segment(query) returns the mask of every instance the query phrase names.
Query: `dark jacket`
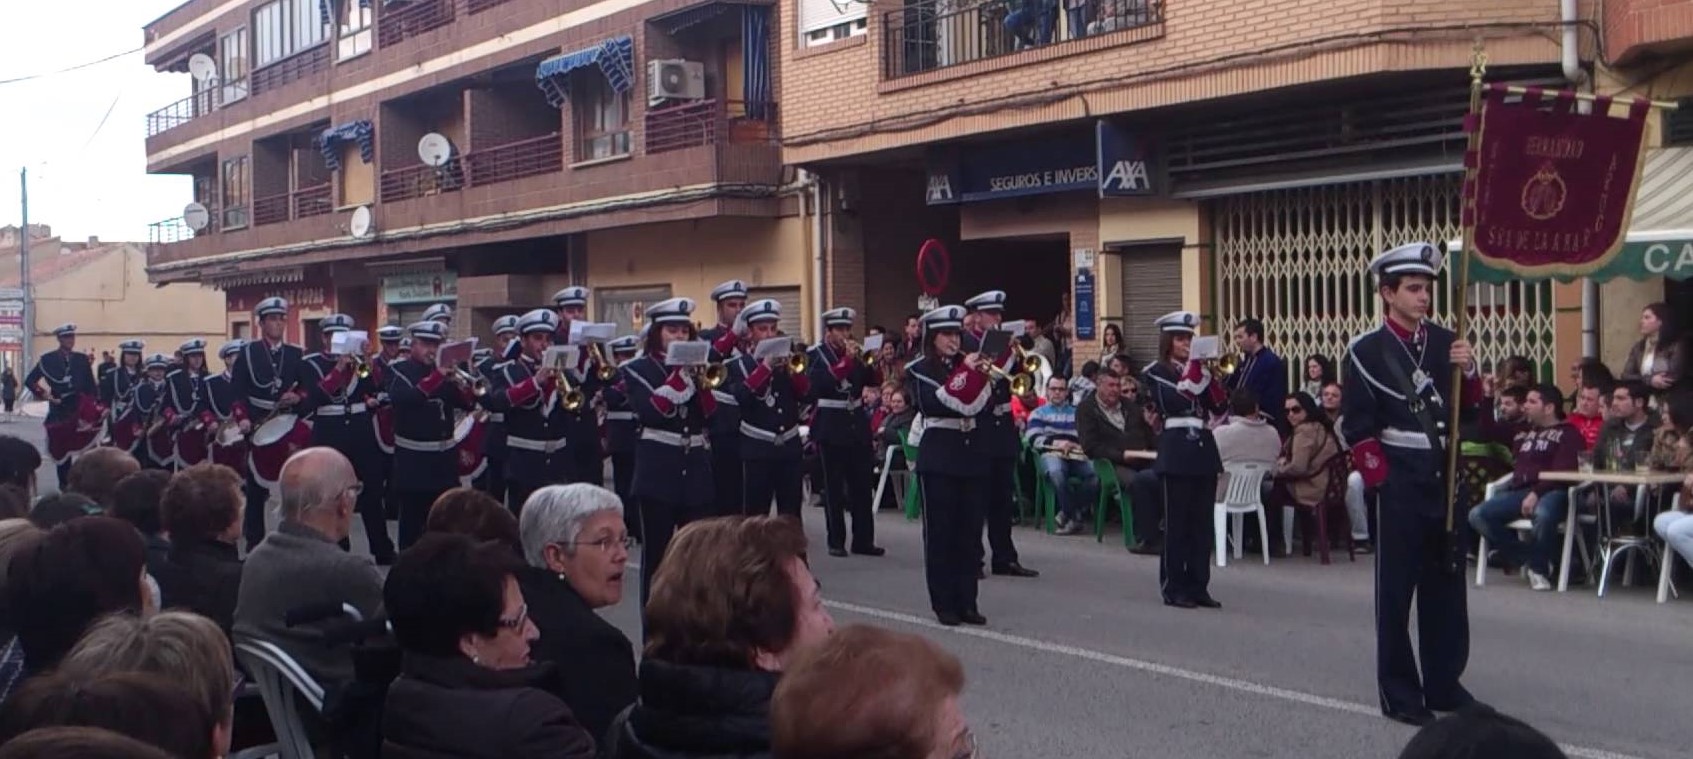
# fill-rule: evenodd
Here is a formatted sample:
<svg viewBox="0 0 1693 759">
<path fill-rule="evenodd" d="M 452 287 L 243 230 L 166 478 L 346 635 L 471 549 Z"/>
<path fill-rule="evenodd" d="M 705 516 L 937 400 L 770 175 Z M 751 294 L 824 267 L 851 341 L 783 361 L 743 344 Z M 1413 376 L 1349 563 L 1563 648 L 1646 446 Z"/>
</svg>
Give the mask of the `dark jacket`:
<svg viewBox="0 0 1693 759">
<path fill-rule="evenodd" d="M 172 544 L 164 568 L 154 576 L 160 587 L 163 607 L 185 609 L 215 621 L 227 634 L 231 633 L 239 592 L 243 567 L 236 545 L 213 540 L 184 540 Z"/>
<path fill-rule="evenodd" d="M 1154 435 L 1138 405 L 1131 403 L 1126 396 L 1121 399 L 1119 405 L 1124 417 L 1124 425 L 1121 429 L 1105 416 L 1095 392 L 1076 406 L 1077 433 L 1086 455 L 1092 458 L 1109 460 L 1114 464 L 1142 468 L 1151 462 L 1124 463 L 1124 451 L 1135 450 L 1149 451 L 1153 449 Z"/>
<path fill-rule="evenodd" d="M 608 735 L 607 757 L 614 759 L 756 759 L 770 756 L 769 706 L 779 675 L 769 672 L 675 665 L 647 658 L 640 666 L 640 702 L 619 718 Z"/>
<path fill-rule="evenodd" d="M 321 533 L 297 521 L 285 520 L 248 554 L 242 573 L 234 624 L 235 642 L 250 638 L 272 641 L 297 661 L 321 686 L 330 687 L 353 680 L 354 670 L 350 651 L 328 647 L 319 640 L 321 630 L 316 626 L 290 628 L 284 623 L 288 611 L 350 602 L 367 621 L 382 615 L 382 580 L 370 556 L 351 555 Z"/>
<path fill-rule="evenodd" d="M 520 571 L 518 579 L 531 619 L 541 634 L 530 648 L 534 661 L 554 664 L 561 674 L 558 688 L 553 692 L 565 702 L 580 723 L 597 741 L 603 739 L 616 716 L 636 701 L 638 690 L 634 653 L 632 643 L 620 630 L 595 613 L 567 581 L 543 569 L 529 567 Z"/>
<path fill-rule="evenodd" d="M 547 665 L 500 671 L 482 667 L 462 657 L 438 658 L 406 653 L 401 674 L 389 687 L 384 705 L 382 727 L 382 756 L 386 759 L 433 759 L 460 758 L 519 759 L 530 757 L 590 759 L 595 756 L 595 743 L 559 699 L 540 687 L 557 674 Z"/>
</svg>

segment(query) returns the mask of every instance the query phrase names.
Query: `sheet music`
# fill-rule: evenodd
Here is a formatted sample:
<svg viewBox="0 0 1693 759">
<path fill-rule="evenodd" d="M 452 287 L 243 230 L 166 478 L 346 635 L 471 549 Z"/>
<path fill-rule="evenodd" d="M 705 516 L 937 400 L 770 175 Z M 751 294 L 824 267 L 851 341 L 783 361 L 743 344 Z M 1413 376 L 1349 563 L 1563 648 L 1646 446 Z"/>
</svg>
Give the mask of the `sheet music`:
<svg viewBox="0 0 1693 759">
<path fill-rule="evenodd" d="M 862 348 L 866 351 L 873 352 L 881 349 L 885 343 L 885 336 L 880 334 L 868 335 L 863 339 Z"/>
<path fill-rule="evenodd" d="M 995 329 L 1009 333 L 1015 337 L 1024 335 L 1027 330 L 1025 320 L 1015 320 L 1011 321 L 1002 321 Z"/>
<path fill-rule="evenodd" d="M 786 356 L 793 352 L 793 339 L 788 337 L 775 337 L 762 340 L 758 343 L 754 351 L 754 358 L 761 362 L 769 358 Z"/>
<path fill-rule="evenodd" d="M 580 346 L 572 345 L 553 345 L 545 349 L 542 357 L 541 366 L 546 367 L 574 367 L 578 365 L 579 361 Z"/>
<path fill-rule="evenodd" d="M 364 355 L 369 345 L 369 336 L 367 331 L 345 331 L 334 334 L 331 339 L 330 353 L 334 355 L 345 355 L 349 354 Z"/>
<path fill-rule="evenodd" d="M 473 337 L 467 340 L 448 343 L 443 345 L 437 353 L 437 364 L 453 366 L 470 362 L 479 339 Z"/>
<path fill-rule="evenodd" d="M 684 341 L 670 344 L 666 349 L 665 366 L 698 366 L 708 364 L 711 350 L 709 341 Z"/>
<path fill-rule="evenodd" d="M 1009 348 L 1012 337 L 1011 333 L 1000 330 L 988 330 L 982 337 L 979 352 L 986 356 L 995 357 L 1002 355 Z"/>
<path fill-rule="evenodd" d="M 1219 358 L 1221 349 L 1219 336 L 1212 335 L 1193 338 L 1190 351 L 1190 359 L 1197 360 L 1206 360 Z"/>
<path fill-rule="evenodd" d="M 588 342 L 602 343 L 615 338 L 618 326 L 614 323 L 599 323 L 583 321 L 572 321 L 569 326 L 569 344 L 580 344 Z"/>
</svg>

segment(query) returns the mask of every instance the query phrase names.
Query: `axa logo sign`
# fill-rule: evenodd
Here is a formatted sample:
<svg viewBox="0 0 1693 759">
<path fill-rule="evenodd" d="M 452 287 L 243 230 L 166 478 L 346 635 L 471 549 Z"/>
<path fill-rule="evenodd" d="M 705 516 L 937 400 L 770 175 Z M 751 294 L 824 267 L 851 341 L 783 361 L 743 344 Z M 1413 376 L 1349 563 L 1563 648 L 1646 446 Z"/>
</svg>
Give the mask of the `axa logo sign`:
<svg viewBox="0 0 1693 759">
<path fill-rule="evenodd" d="M 943 172 L 931 172 L 928 177 L 926 200 L 928 204 L 947 203 L 955 201 L 955 196 L 950 175 Z"/>
<path fill-rule="evenodd" d="M 1157 194 L 1158 190 L 1154 178 L 1157 171 L 1151 140 L 1102 118 L 1096 122 L 1097 168 L 1099 180 L 1098 187 L 1100 196 L 1140 196 Z"/>
<path fill-rule="evenodd" d="M 1153 190 L 1149 171 L 1146 160 L 1115 160 L 1101 180 L 1101 192 L 1108 194 L 1140 194 L 1149 193 Z"/>
</svg>

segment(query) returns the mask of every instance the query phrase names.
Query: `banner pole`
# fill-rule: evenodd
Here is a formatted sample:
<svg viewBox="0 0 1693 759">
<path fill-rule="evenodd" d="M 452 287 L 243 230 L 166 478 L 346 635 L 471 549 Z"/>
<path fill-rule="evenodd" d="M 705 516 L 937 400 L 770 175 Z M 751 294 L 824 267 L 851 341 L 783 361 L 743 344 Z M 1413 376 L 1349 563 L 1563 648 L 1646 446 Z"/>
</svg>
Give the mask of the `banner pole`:
<svg viewBox="0 0 1693 759">
<path fill-rule="evenodd" d="M 1472 160 L 1466 171 L 1465 192 L 1462 200 L 1461 227 L 1462 232 L 1456 290 L 1457 312 L 1454 329 L 1457 339 L 1467 339 L 1468 325 L 1468 295 L 1470 258 L 1474 243 L 1474 198 L 1468 197 L 1479 165 Z M 1465 378 L 1464 368 L 1454 365 L 1452 371 L 1446 453 L 1446 532 L 1454 532 L 1458 490 L 1457 485 L 1460 446 L 1459 437 L 1462 392 Z M 1467 155 L 1474 156 L 1479 143 L 1483 85 L 1487 59 L 1482 43 L 1478 38 L 1472 50 L 1470 108 L 1472 124 L 1467 137 Z M 1473 355 L 1472 345 L 1472 362 L 1480 363 Z"/>
</svg>

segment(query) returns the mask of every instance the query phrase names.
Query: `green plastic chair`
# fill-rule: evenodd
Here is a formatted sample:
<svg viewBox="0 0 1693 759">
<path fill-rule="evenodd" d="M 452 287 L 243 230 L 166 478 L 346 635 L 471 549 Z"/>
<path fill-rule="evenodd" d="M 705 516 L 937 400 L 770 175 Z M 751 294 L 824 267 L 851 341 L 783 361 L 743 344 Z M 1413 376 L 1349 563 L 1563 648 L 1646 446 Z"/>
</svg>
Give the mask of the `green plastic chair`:
<svg viewBox="0 0 1693 759">
<path fill-rule="evenodd" d="M 1135 539 L 1130 494 L 1117 479 L 1114 465 L 1109 460 L 1097 458 L 1092 461 L 1096 476 L 1100 482 L 1100 498 L 1099 505 L 1096 509 L 1096 542 L 1102 543 L 1105 523 L 1105 513 L 1109 500 L 1114 499 L 1118 503 L 1125 548 L 1134 546 Z M 1113 483 L 1108 488 L 1107 483 Z"/>
<path fill-rule="evenodd" d="M 915 521 L 921 518 L 922 510 L 916 465 L 918 451 L 917 447 L 908 443 L 908 432 L 900 432 L 899 439 L 901 448 L 909 473 L 904 500 L 905 516 L 910 521 Z"/>
</svg>

